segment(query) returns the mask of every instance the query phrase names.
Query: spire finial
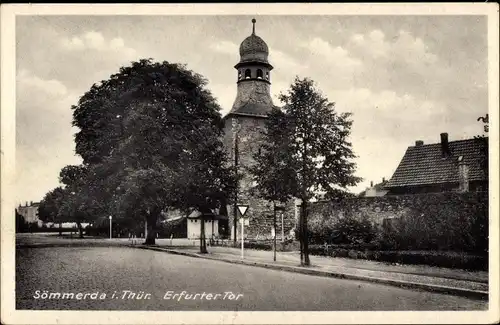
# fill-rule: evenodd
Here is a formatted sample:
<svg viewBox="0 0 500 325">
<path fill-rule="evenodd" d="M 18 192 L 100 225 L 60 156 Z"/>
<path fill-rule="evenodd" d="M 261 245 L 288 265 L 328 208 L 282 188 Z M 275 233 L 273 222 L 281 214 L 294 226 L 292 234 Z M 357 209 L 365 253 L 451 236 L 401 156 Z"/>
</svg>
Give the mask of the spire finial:
<svg viewBox="0 0 500 325">
<path fill-rule="evenodd" d="M 252 19 L 253 27 L 252 33 L 254 36 L 255 32 L 255 27 L 256 19 L 254 18 Z"/>
</svg>

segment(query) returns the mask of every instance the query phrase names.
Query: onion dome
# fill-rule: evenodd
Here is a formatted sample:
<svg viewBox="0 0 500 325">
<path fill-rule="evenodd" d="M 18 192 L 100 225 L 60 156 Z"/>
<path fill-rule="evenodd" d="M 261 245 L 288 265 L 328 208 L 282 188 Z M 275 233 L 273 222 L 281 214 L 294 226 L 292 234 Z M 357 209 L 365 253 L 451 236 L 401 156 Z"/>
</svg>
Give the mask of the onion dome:
<svg viewBox="0 0 500 325">
<path fill-rule="evenodd" d="M 244 62 L 255 61 L 266 63 L 268 63 L 268 59 L 269 49 L 267 45 L 264 40 L 255 34 L 255 26 L 256 20 L 252 19 L 253 26 L 253 30 L 251 35 L 244 39 L 240 46 L 239 50 L 240 54 L 240 63 Z"/>
</svg>

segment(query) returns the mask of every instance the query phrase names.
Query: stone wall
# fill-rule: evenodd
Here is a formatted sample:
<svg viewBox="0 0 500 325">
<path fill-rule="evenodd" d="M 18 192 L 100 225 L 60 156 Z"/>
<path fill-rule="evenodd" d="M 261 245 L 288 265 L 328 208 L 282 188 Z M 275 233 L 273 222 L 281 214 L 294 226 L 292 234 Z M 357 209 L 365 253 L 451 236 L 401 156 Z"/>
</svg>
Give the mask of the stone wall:
<svg viewBox="0 0 500 325">
<path fill-rule="evenodd" d="M 395 235 L 401 243 L 397 245 L 424 249 L 479 250 L 487 248 L 488 228 L 488 192 L 468 192 L 464 193 L 449 192 L 445 193 L 435 193 L 393 196 L 348 198 L 337 202 L 317 202 L 310 207 L 308 222 L 310 229 L 323 225 L 329 228 L 344 217 L 351 217 L 359 219 L 366 218 L 372 222 L 378 229 L 382 229 L 389 224 L 394 228 Z"/>
<path fill-rule="evenodd" d="M 238 171 L 242 174 L 242 178 L 239 183 L 238 199 L 238 203 L 243 204 L 248 204 L 249 208 L 245 216 L 249 218 L 249 226 L 245 226 L 245 238 L 267 238 L 271 236 L 271 230 L 273 222 L 273 214 L 272 203 L 260 198 L 254 193 L 252 176 L 248 173 L 248 168 L 254 164 L 253 156 L 258 153 L 262 143 L 261 133 L 265 126 L 265 118 L 240 116 L 241 115 L 234 115 L 226 118 L 224 144 L 230 158 L 230 163 L 233 167 L 234 161 L 235 134 L 238 134 Z M 285 235 L 289 234 L 291 229 L 295 226 L 295 221 L 294 204 L 291 202 L 286 205 L 284 221 Z M 228 205 L 229 227 L 231 230 L 231 238 L 234 238 L 233 231 L 233 216 L 234 210 L 233 205 Z M 278 221 L 278 237 L 281 233 L 281 217 Z M 237 226 L 237 236 L 240 237 L 241 225 Z"/>
</svg>

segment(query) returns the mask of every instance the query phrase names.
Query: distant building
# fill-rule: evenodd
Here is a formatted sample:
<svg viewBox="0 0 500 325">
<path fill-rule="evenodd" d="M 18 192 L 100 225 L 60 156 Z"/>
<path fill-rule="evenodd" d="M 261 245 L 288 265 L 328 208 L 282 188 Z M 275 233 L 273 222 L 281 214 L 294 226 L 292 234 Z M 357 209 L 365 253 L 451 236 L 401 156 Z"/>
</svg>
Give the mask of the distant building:
<svg viewBox="0 0 500 325">
<path fill-rule="evenodd" d="M 388 190 L 383 187 L 387 184 L 387 182 L 384 177 L 381 182 L 377 184 L 373 185 L 373 181 L 371 181 L 370 186 L 363 191 L 357 196 L 361 197 L 376 197 L 383 196 L 387 194 Z"/>
<path fill-rule="evenodd" d="M 37 226 L 42 226 L 43 222 L 39 219 L 38 215 L 38 211 L 40 203 L 31 201 L 29 205 L 27 201 L 25 206 L 19 205 L 17 209 L 17 212 L 24 217 L 25 222 L 30 223 L 36 223 L 39 225 Z"/>
<path fill-rule="evenodd" d="M 172 225 L 176 225 L 176 232 L 175 237 L 178 238 L 199 239 L 201 232 L 201 222 L 202 213 L 196 210 L 195 210 L 190 213 L 186 214 L 176 210 L 172 210 L 164 214 L 165 220 L 161 221 L 165 226 Z M 211 238 L 217 238 L 223 236 L 223 234 L 227 232 L 227 221 L 228 217 L 224 215 L 220 215 L 218 209 L 215 209 L 214 212 L 203 213 L 205 225 L 205 235 L 207 240 Z M 183 234 L 182 237 L 176 237 L 180 234 Z"/>
<path fill-rule="evenodd" d="M 219 220 L 223 220 L 227 221 L 228 217 L 212 213 L 207 213 L 209 214 L 204 214 L 205 230 L 205 235 L 207 240 L 213 237 L 219 237 L 220 234 L 219 229 Z M 202 214 L 198 211 L 193 211 L 187 218 L 187 235 L 189 239 L 199 239 L 201 232 L 201 218 Z"/>
<path fill-rule="evenodd" d="M 480 139 L 471 139 L 448 142 L 448 133 L 441 133 L 441 143 L 424 145 L 422 141 L 416 141 L 414 146 L 409 147 L 392 177 L 384 187 L 388 191 L 387 195 L 396 194 L 408 194 L 457 191 L 488 191 L 488 172 L 487 168 L 488 150 L 488 138 Z"/>
</svg>

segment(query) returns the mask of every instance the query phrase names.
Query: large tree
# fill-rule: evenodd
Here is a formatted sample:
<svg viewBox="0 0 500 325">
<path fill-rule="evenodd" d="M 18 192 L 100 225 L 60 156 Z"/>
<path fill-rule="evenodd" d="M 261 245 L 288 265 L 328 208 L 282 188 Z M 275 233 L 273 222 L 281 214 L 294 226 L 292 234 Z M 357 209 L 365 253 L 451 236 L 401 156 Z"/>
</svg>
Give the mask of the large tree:
<svg viewBox="0 0 500 325">
<path fill-rule="evenodd" d="M 327 193 L 329 197 L 334 197 L 340 193 L 346 192 L 348 186 L 356 185 L 361 179 L 353 175 L 355 171 L 354 155 L 349 138 L 352 122 L 350 113 L 340 113 L 335 110 L 335 104 L 329 101 L 316 87 L 313 81 L 307 78 L 301 79 L 297 77 L 286 93 L 282 93 L 279 97 L 283 105 L 282 109 L 274 109 L 267 124 L 266 138 L 267 146 L 274 151 L 266 150 L 262 158 L 256 160 L 261 166 L 254 169 L 258 181 L 270 199 L 280 198 L 285 199 L 290 196 L 300 198 L 302 202 L 302 209 L 299 224 L 299 237 L 303 251 L 303 257 L 300 262 L 304 265 L 310 265 L 308 246 L 307 215 L 309 202 L 321 193 Z"/>
<path fill-rule="evenodd" d="M 288 120 L 283 111 L 276 109 L 271 112 L 268 116 L 265 129 L 261 132 L 264 140 L 259 151 L 252 155 L 256 163 L 248 168 L 257 184 L 253 189 L 258 196 L 273 203 L 273 214 L 274 244 L 276 250 L 276 230 L 277 226 L 276 215 L 276 204 L 279 203 L 283 204 L 293 198 L 293 193 L 297 192 L 297 185 L 295 174 L 297 169 L 296 162 L 289 153 L 292 143 L 292 138 L 289 137 L 289 129 Z"/>
<path fill-rule="evenodd" d="M 143 218 L 147 223 L 148 228 L 146 244 L 155 244 L 156 226 L 159 216 L 170 208 L 181 209 L 193 208 L 200 209 L 210 208 L 219 204 L 220 193 L 230 182 L 229 172 L 224 169 L 226 157 L 220 140 L 223 125 L 219 106 L 209 91 L 205 87 L 207 82 L 204 78 L 180 65 L 166 62 L 158 63 L 151 60 L 142 60 L 122 69 L 109 79 L 93 86 L 74 107 L 73 125 L 81 129 L 76 136 L 76 151 L 89 166 L 88 176 L 94 180 L 88 183 L 100 184 L 101 197 L 108 202 L 107 207 L 111 214 L 119 218 Z"/>
</svg>

